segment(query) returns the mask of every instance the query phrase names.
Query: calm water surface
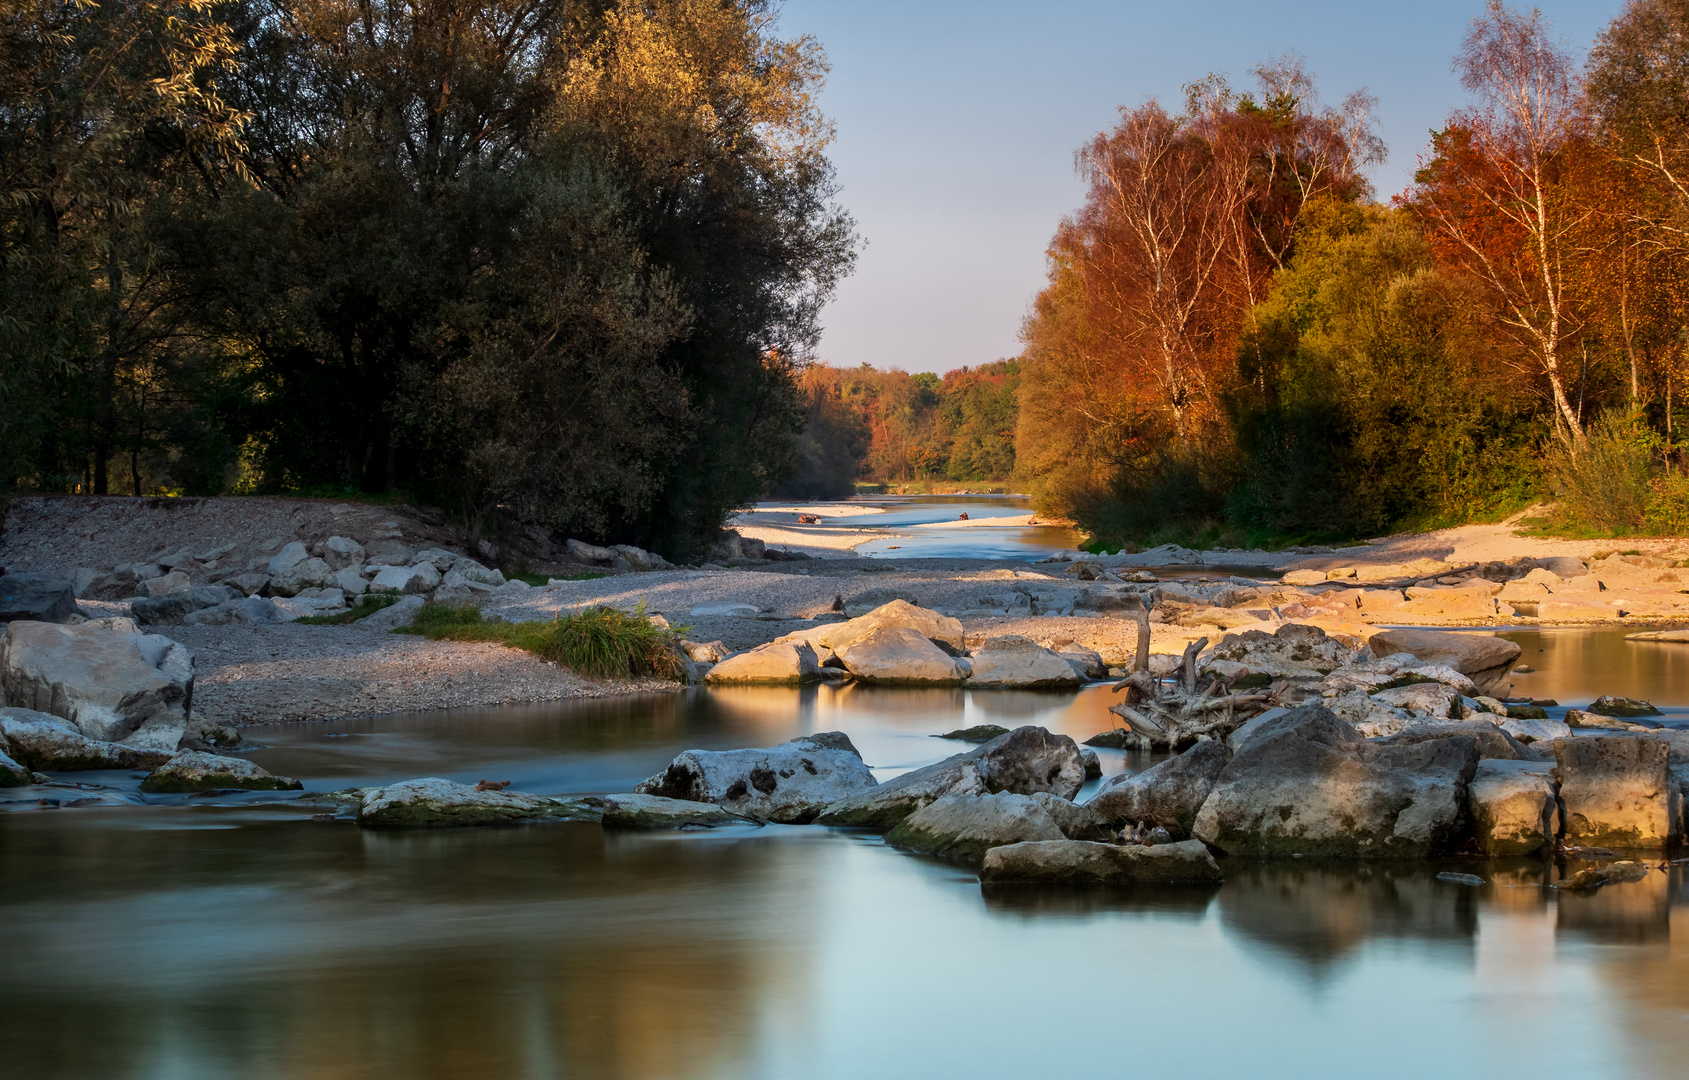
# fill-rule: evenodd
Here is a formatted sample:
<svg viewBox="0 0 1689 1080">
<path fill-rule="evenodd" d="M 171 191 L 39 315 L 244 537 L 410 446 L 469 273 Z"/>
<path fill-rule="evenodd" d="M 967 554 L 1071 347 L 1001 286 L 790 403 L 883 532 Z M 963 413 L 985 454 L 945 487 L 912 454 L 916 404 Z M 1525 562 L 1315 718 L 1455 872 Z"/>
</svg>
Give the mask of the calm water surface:
<svg viewBox="0 0 1689 1080">
<path fill-rule="evenodd" d="M 1545 891 L 1542 863 L 1340 866 L 1227 864 L 1227 883 L 1207 890 L 984 890 L 967 869 L 900 853 L 861 833 L 791 826 L 661 835 L 605 834 L 594 825 L 376 834 L 285 807 L 240 808 L 189 799 L 187 805 L 0 814 L 0 1075 L 36 1078 L 512 1078 L 1207 1077 L 1682 1077 L 1689 1069 L 1689 910 L 1682 867 L 1581 899 Z M 1105 726 L 1106 687 L 1065 694 L 855 689 L 729 691 L 260 730 L 255 760 L 320 790 L 422 775 L 501 779 L 543 793 L 623 791 L 684 748 L 765 745 L 808 730 L 847 730 L 882 778 L 961 749 L 929 734 L 972 723 L 1039 723 L 1083 738 Z M 1483 874 L 1492 884 L 1470 889 L 1434 879 L 1445 868 Z M 1108 772 L 1149 763 L 1104 753 Z"/>
<path fill-rule="evenodd" d="M 1008 527 L 966 526 L 912 529 L 912 535 L 874 540 L 856 546 L 855 554 L 871 557 L 973 558 L 1036 561 L 1057 550 L 1076 548 L 1084 537 L 1066 526 L 1041 525 Z M 955 522 L 963 511 L 975 519 L 1031 513 L 1030 499 L 1023 496 L 953 496 L 867 496 L 851 500 L 883 511 L 832 519 L 833 524 L 851 527 L 890 528 Z"/>
</svg>

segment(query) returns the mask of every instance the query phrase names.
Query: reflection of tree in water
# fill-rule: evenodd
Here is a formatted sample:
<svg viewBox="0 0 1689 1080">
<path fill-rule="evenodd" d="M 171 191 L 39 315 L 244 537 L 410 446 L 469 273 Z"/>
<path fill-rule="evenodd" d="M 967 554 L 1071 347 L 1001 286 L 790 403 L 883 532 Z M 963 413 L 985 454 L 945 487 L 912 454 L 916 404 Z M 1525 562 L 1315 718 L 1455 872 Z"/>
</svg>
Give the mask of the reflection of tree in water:
<svg viewBox="0 0 1689 1080">
<path fill-rule="evenodd" d="M 1477 890 L 1435 881 L 1436 868 L 1420 864 L 1252 864 L 1234 859 L 1223 864 L 1227 879 L 1218 896 L 1218 908 L 1223 924 L 1252 941 L 1300 962 L 1308 977 L 1321 981 L 1334 965 L 1373 938 L 1410 938 L 1471 951 L 1476 928 Z"/>
<path fill-rule="evenodd" d="M 0 886 L 27 879 L 50 863 L 61 870 L 49 888 L 10 894 L 0 913 L 9 925 L 7 963 L 0 972 L 0 1050 L 17 1074 L 45 1080 L 96 1075 L 371 1077 L 593 1076 L 608 1080 L 708 1076 L 755 1057 L 755 1040 L 785 1013 L 808 1010 L 809 928 L 803 913 L 814 907 L 816 845 L 782 840 L 777 854 L 755 833 L 607 837 L 591 825 L 383 834 L 297 823 L 219 832 L 62 828 L 2 849 Z"/>
</svg>

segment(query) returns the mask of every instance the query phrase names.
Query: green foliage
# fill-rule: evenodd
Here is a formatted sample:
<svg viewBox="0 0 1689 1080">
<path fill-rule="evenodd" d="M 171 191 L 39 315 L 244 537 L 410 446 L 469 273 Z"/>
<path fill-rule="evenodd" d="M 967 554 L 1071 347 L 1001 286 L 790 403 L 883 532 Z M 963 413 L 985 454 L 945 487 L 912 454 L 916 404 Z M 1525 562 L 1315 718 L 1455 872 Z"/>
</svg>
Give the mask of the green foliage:
<svg viewBox="0 0 1689 1080">
<path fill-rule="evenodd" d="M 1689 535 L 1689 476 L 1659 476 L 1651 481 L 1648 501 L 1643 513 L 1643 523 L 1646 531 L 1657 535 L 1680 536 Z"/>
<path fill-rule="evenodd" d="M 1555 446 L 1546 454 L 1546 469 L 1559 504 L 1550 522 L 1558 527 L 1582 529 L 1598 535 L 1626 535 L 1643 527 L 1653 492 L 1648 481 L 1654 440 L 1636 418 L 1611 410 L 1590 425 L 1584 445 L 1571 447 Z M 1668 504 L 1661 506 L 1661 512 L 1670 514 Z"/>
<path fill-rule="evenodd" d="M 524 650 L 567 667 L 588 678 L 630 678 L 645 675 L 679 679 L 682 672 L 678 643 L 685 628 L 674 630 L 656 626 L 644 615 L 643 605 L 632 615 L 610 607 L 590 607 L 547 622 L 504 623 L 487 621 L 475 607 L 425 603 L 409 626 L 395 632 L 425 636 L 432 640 L 489 641 Z"/>
</svg>

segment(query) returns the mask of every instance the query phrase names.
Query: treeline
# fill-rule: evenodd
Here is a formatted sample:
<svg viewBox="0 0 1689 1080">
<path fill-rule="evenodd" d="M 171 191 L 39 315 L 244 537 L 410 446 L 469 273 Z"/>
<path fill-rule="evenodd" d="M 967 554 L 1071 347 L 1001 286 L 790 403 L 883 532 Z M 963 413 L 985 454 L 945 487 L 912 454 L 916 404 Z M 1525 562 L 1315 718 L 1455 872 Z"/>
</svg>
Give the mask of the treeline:
<svg viewBox="0 0 1689 1080">
<path fill-rule="evenodd" d="M 855 253 L 851 221 L 835 204 L 826 124 L 813 103 L 826 63 L 813 40 L 779 38 L 769 0 L 485 0 L 344 5 L 323 0 L 0 0 L 0 484 L 77 492 L 405 492 L 459 514 L 471 536 L 504 515 L 582 536 L 630 541 L 680 558 L 700 548 L 726 516 L 790 472 L 805 401 L 796 377 L 818 334 L 815 315 Z"/>
<path fill-rule="evenodd" d="M 1362 174 L 1383 156 L 1364 93 L 1327 107 L 1294 57 L 1257 69 L 1258 89 L 1241 94 L 1215 76 L 1192 86 L 1177 113 L 1154 102 L 1132 109 L 1079 153 L 1087 200 L 1051 241 L 1049 282 L 1026 322 L 1017 449 L 1020 473 L 1046 512 L 1070 514 L 1104 541 L 1256 542 L 1273 537 L 1344 538 L 1493 517 L 1545 496 L 1559 500 L 1559 526 L 1608 532 L 1689 527 L 1678 445 L 1689 321 L 1689 75 L 1689 1 L 1632 0 L 1583 61 L 1564 51 L 1540 13 L 1520 14 L 1495 1 L 1472 25 L 1454 64 L 1471 99 L 1435 133 L 1409 190 L 1378 206 Z"/>
<path fill-rule="evenodd" d="M 851 494 L 858 479 L 874 482 L 925 480 L 974 481 L 1007 479 L 1014 471 L 1020 367 L 1016 360 L 1003 360 L 974 367 L 959 368 L 943 375 L 877 370 L 867 365 L 848 370 L 817 363 L 805 369 L 800 378 L 806 418 L 793 474 L 774 493 L 784 498 L 838 498 Z"/>
</svg>

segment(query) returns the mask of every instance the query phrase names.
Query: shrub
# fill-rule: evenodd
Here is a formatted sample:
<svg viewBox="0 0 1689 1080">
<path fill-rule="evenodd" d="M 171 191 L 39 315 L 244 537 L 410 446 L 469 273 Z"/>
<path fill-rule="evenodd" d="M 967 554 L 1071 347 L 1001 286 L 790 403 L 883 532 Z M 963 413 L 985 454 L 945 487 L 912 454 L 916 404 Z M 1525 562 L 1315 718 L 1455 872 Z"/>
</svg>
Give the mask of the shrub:
<svg viewBox="0 0 1689 1080">
<path fill-rule="evenodd" d="M 1549 452 L 1545 463 L 1549 479 L 1559 496 L 1559 506 L 1554 518 L 1554 524 L 1610 534 L 1631 533 L 1642 526 L 1652 493 L 1649 480 L 1651 438 L 1630 416 L 1616 411 L 1603 414 L 1589 429 L 1586 443 L 1574 453 L 1558 446 Z"/>
<path fill-rule="evenodd" d="M 600 605 L 557 617 L 551 622 L 511 623 L 488 621 L 477 607 L 431 603 L 423 604 L 410 625 L 397 631 L 437 640 L 488 641 L 527 651 L 567 667 L 588 678 L 628 678 L 647 674 L 677 679 L 683 676 L 678 640 L 686 628 L 671 629 L 652 624 L 642 605 L 632 614 Z"/>
<path fill-rule="evenodd" d="M 1678 536 L 1689 535 L 1689 477 L 1660 476 L 1651 481 L 1648 500 L 1644 514 L 1644 522 L 1648 532 L 1666 535 Z"/>
</svg>

